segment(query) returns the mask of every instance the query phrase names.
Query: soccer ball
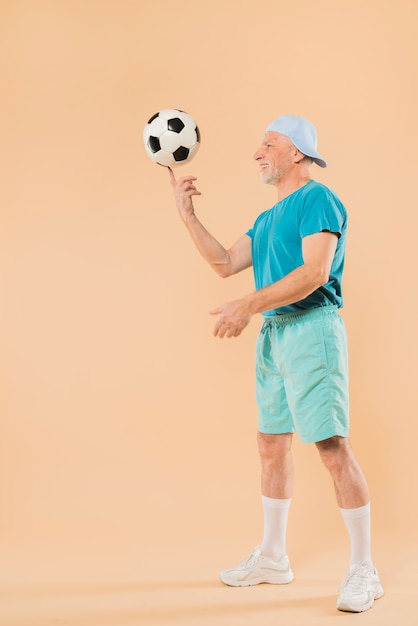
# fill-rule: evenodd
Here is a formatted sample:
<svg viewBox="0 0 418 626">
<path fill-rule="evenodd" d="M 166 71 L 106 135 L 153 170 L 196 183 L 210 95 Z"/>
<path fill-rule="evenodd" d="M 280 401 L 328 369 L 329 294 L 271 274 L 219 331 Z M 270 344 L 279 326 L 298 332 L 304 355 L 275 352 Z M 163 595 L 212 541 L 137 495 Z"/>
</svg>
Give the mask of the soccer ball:
<svg viewBox="0 0 418 626">
<path fill-rule="evenodd" d="M 200 146 L 200 132 L 194 119 L 187 113 L 183 111 L 175 109 L 166 109 L 158 112 L 150 118 L 144 129 L 143 135 L 143 139 L 146 152 L 153 161 L 163 166 L 170 167 L 174 167 L 189 161 L 193 158 Z"/>
</svg>

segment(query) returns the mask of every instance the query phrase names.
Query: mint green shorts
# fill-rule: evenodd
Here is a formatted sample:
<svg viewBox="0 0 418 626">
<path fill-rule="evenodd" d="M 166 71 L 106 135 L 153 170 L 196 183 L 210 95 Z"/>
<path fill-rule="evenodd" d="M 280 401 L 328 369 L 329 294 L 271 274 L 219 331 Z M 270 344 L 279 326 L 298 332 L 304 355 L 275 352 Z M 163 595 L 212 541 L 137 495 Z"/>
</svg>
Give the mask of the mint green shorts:
<svg viewBox="0 0 418 626">
<path fill-rule="evenodd" d="M 306 311 L 273 316 L 265 319 L 257 341 L 256 380 L 256 392 L 258 411 L 258 428 L 261 433 L 280 434 L 296 432 L 304 443 L 316 442 L 335 436 L 347 437 L 349 429 L 348 373 L 347 344 L 344 322 L 338 313 L 337 307 L 327 306 Z"/>
</svg>

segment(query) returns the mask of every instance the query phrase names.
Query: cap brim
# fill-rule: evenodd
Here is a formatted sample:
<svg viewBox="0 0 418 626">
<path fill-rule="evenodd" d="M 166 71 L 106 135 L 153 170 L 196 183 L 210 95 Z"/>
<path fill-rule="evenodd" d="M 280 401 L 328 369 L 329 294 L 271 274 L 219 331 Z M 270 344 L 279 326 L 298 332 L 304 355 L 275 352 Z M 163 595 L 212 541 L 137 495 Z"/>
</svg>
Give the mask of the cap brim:
<svg viewBox="0 0 418 626">
<path fill-rule="evenodd" d="M 306 155 L 308 156 L 312 156 L 310 157 L 314 159 L 312 160 L 320 167 L 325 168 L 327 167 L 327 163 L 320 155 L 316 156 Z"/>
</svg>

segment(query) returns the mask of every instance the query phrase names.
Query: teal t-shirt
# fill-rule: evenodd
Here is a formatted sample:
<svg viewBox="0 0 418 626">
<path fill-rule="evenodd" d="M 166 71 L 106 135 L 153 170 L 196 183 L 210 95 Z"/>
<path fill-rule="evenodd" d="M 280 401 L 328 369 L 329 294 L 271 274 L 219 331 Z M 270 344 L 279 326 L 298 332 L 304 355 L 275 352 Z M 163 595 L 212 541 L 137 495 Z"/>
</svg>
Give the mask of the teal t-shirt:
<svg viewBox="0 0 418 626">
<path fill-rule="evenodd" d="M 331 305 L 342 307 L 343 301 L 341 284 L 344 264 L 347 222 L 347 211 L 335 193 L 323 184 L 312 180 L 276 204 L 270 209 L 260 214 L 253 226 L 246 234 L 252 238 L 252 256 L 254 277 L 256 289 L 260 289 L 276 282 L 303 264 L 302 249 L 302 239 L 306 236 L 325 231 L 338 234 L 338 243 L 331 269 L 328 283 L 315 291 L 306 298 L 290 305 L 264 312 L 263 316 L 269 316 Z"/>
</svg>

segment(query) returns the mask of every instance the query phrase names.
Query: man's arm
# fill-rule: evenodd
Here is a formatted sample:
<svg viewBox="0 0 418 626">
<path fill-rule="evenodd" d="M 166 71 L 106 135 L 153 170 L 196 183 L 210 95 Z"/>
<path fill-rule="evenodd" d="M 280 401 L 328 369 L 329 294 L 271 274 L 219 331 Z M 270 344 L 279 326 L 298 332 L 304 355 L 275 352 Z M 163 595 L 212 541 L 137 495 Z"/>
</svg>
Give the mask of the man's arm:
<svg viewBox="0 0 418 626">
<path fill-rule="evenodd" d="M 199 252 L 217 274 L 222 277 L 227 277 L 237 273 L 251 266 L 252 262 L 251 239 L 246 234 L 239 238 L 230 249 L 225 249 L 207 230 L 195 215 L 192 197 L 200 194 L 195 185 L 196 177 L 188 176 L 176 180 L 172 170 L 168 167 L 171 184 L 179 213 L 189 233 Z"/>
<path fill-rule="evenodd" d="M 303 238 L 302 243 L 303 264 L 275 283 L 235 301 L 227 303 L 211 311 L 211 314 L 219 316 L 214 328 L 214 335 L 220 338 L 238 336 L 247 325 L 254 314 L 288 305 L 303 299 L 328 282 L 330 270 L 337 246 L 338 238 L 336 234 L 328 232 L 321 232 Z"/>
</svg>

